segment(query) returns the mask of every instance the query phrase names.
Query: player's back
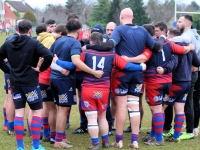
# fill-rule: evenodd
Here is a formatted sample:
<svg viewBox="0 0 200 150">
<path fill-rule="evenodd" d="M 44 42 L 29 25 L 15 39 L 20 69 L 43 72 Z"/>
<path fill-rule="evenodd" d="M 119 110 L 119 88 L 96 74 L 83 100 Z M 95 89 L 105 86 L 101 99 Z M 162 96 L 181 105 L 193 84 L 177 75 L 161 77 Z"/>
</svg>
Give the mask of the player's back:
<svg viewBox="0 0 200 150">
<path fill-rule="evenodd" d="M 139 55 L 143 52 L 145 44 L 148 48 L 152 48 L 155 42 L 152 38 L 147 31 L 147 30 L 140 26 L 126 25 L 120 25 L 122 26 L 117 26 L 112 33 L 111 37 L 109 38 L 112 40 L 117 44 L 115 48 L 117 54 L 121 56 L 124 55 L 130 57 L 138 56 Z"/>
<path fill-rule="evenodd" d="M 197 55 L 195 51 L 191 51 L 186 54 L 182 55 L 178 55 L 178 64 L 176 68 L 173 72 L 173 74 L 172 78 L 173 82 L 186 81 L 191 81 L 191 74 L 192 70 L 191 69 L 192 65 L 200 66 L 198 65 L 200 65 L 200 60 L 199 60 Z M 182 46 L 186 46 L 189 44 L 185 43 L 177 42 L 175 43 Z"/>
<path fill-rule="evenodd" d="M 144 73 L 144 81 L 147 82 L 151 82 L 162 83 L 171 82 L 172 80 L 172 73 L 162 74 L 158 74 L 156 70 L 159 66 L 163 67 L 164 66 L 171 60 L 171 49 L 170 44 L 169 42 L 165 42 L 164 46 L 163 44 L 163 49 L 159 52 L 153 53 L 153 54 L 147 63 L 146 62 L 147 67 L 146 71 Z"/>
<path fill-rule="evenodd" d="M 102 77 L 100 78 L 99 79 L 90 74 L 86 73 L 85 72 L 83 83 L 83 85 L 87 85 L 87 86 L 91 85 L 93 87 L 102 87 L 109 88 L 110 86 L 110 78 L 113 65 L 113 62 L 115 58 L 115 53 L 111 51 L 107 52 L 100 52 L 93 50 L 86 50 L 82 52 L 81 59 L 86 65 L 94 70 L 102 70 L 104 73 Z"/>
</svg>

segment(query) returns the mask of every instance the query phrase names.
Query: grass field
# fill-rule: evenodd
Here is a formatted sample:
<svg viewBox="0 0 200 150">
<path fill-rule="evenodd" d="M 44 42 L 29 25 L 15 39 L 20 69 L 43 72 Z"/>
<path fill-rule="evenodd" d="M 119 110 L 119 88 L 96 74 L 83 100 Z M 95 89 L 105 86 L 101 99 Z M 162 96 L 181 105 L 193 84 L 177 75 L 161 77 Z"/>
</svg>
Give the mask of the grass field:
<svg viewBox="0 0 200 150">
<path fill-rule="evenodd" d="M 73 130 L 79 127 L 79 115 L 78 108 L 77 106 L 73 106 L 71 114 L 70 124 L 71 124 L 70 128 L 67 131 L 68 138 L 74 146 L 75 147 L 70 149 L 75 149 L 76 146 L 79 150 L 86 150 L 89 145 L 91 144 L 90 139 L 88 134 L 75 135 L 71 133 Z M 143 144 L 141 139 L 139 139 L 139 142 L 140 150 L 200 150 L 200 142 L 199 138 L 194 138 L 196 139 L 192 140 L 181 141 L 181 143 L 171 143 L 165 142 L 166 145 L 161 147 L 153 146 L 147 146 Z M 14 137 L 15 136 L 8 136 L 5 131 L 0 130 L 0 150 L 16 150 L 16 143 Z M 140 138 L 141 137 L 146 134 L 150 127 L 151 115 L 150 111 L 145 101 L 143 102 L 144 106 L 144 111 L 145 111 L 143 120 L 142 125 L 142 129 L 140 134 Z M 4 72 L 0 71 L 0 84 L 1 82 L 0 89 L 0 104 L 1 108 L 2 108 L 5 98 L 5 91 L 3 88 L 4 81 L 3 78 L 3 73 Z M 24 141 L 25 148 L 26 150 L 30 150 L 31 148 L 31 138 L 27 136 L 25 136 Z M 128 145 L 130 141 L 130 135 L 129 133 L 125 133 L 124 138 L 124 148 L 122 149 L 129 149 Z M 53 146 L 48 143 L 41 142 L 44 147 L 48 150 L 54 150 Z M 0 45 L 4 42 L 6 38 L 5 33 L 2 34 L 4 35 L 0 35 Z M 1 110 L 0 119 L 0 128 L 3 127 L 3 115 Z M 110 142 L 114 142 L 114 135 L 113 135 L 111 136 L 110 137 Z M 129 124 L 128 120 L 127 119 L 126 126 L 126 128 Z M 116 148 L 111 148 L 109 149 L 113 150 Z"/>
</svg>

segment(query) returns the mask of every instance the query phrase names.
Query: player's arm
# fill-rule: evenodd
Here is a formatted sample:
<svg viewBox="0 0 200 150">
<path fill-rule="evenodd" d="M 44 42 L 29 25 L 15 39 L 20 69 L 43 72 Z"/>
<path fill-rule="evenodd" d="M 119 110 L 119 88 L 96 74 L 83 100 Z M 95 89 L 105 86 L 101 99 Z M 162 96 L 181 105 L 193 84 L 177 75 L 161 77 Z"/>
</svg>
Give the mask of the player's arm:
<svg viewBox="0 0 200 150">
<path fill-rule="evenodd" d="M 93 44 L 87 44 L 85 48 L 81 50 L 88 49 L 92 49 L 100 51 L 109 51 L 113 49 L 120 41 L 121 39 L 121 35 L 119 29 L 118 31 L 118 27 L 116 27 L 112 33 L 110 39 L 106 42 L 99 43 Z"/>
<path fill-rule="evenodd" d="M 48 66 L 49 68 L 53 59 L 53 54 L 45 47 L 40 43 L 37 41 L 36 54 L 37 52 L 38 56 L 42 57 L 44 60 L 44 62 L 42 63 L 40 68 L 39 69 L 40 72 L 42 72 L 48 68 Z"/>
<path fill-rule="evenodd" d="M 72 61 L 75 66 L 83 71 L 93 75 L 98 78 L 101 78 L 103 74 L 103 71 L 98 70 L 96 71 L 90 68 L 84 63 L 81 61 L 80 56 L 81 55 L 72 55 L 71 57 Z"/>
<path fill-rule="evenodd" d="M 93 75 L 98 78 L 101 78 L 103 74 L 103 71 L 97 70 L 99 71 L 96 71 L 90 68 L 84 63 L 83 62 L 82 60 L 81 62 L 80 56 L 81 46 L 79 41 L 75 41 L 77 42 L 74 42 L 74 44 L 72 44 L 70 53 L 71 55 L 71 59 L 72 61 L 75 66 L 83 71 Z"/>
<path fill-rule="evenodd" d="M 63 61 L 59 59 L 58 59 L 57 55 L 54 55 L 53 62 L 54 62 L 61 67 L 68 70 L 73 70 L 77 67 L 71 62 L 65 61 Z"/>
<path fill-rule="evenodd" d="M 126 61 L 134 63 L 143 63 L 148 61 L 152 55 L 152 52 L 149 48 L 145 47 L 143 53 L 135 57 L 131 57 L 123 56 L 121 57 L 124 58 Z"/>
<path fill-rule="evenodd" d="M 178 64 L 178 56 L 176 54 L 172 54 L 171 56 L 171 60 L 169 60 L 166 64 L 162 66 L 163 70 L 163 74 L 171 73 L 171 72 L 175 70 Z M 159 73 L 158 69 L 157 72 Z"/>
<path fill-rule="evenodd" d="M 183 35 L 174 37 L 174 38 L 169 39 L 167 40 L 172 41 L 176 43 L 177 42 L 191 43 L 192 43 L 192 41 L 191 36 L 185 34 Z"/>
<path fill-rule="evenodd" d="M 5 42 L 0 48 L 0 69 L 5 73 L 9 74 L 10 72 L 10 68 L 7 66 L 5 61 L 3 60 L 6 58 L 7 58 L 5 51 Z"/>
<path fill-rule="evenodd" d="M 189 44 L 188 46 L 181 46 L 176 44 L 172 42 L 170 42 L 170 46 L 172 51 L 172 53 L 179 54 L 185 54 L 189 52 L 190 50 L 194 50 L 195 48 L 193 44 Z"/>
<path fill-rule="evenodd" d="M 199 67 L 200 65 L 200 61 L 195 51 L 192 51 L 193 55 L 192 60 L 192 65 L 196 67 Z"/>
<path fill-rule="evenodd" d="M 154 52 L 157 52 L 161 50 L 164 44 L 166 37 L 163 35 L 162 34 L 156 42 L 149 33 L 145 30 L 146 32 L 147 38 L 146 36 L 146 41 L 145 45 Z"/>
<path fill-rule="evenodd" d="M 123 59 L 123 58 L 116 54 L 114 59 L 113 61 L 113 65 L 117 67 L 122 70 L 133 71 L 137 71 L 146 70 L 146 65 L 144 64 L 139 65 L 131 63 L 128 62 Z"/>
</svg>

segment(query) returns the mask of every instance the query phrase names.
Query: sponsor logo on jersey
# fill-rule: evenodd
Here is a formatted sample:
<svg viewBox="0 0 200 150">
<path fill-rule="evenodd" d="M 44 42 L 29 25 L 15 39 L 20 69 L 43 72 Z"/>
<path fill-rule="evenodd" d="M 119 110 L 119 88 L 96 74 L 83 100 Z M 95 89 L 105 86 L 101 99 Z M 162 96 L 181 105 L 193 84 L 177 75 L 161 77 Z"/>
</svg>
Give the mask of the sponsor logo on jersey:
<svg viewBox="0 0 200 150">
<path fill-rule="evenodd" d="M 162 101 L 163 97 L 164 96 L 154 96 L 154 100 L 155 102 Z"/>
<path fill-rule="evenodd" d="M 28 102 L 32 102 L 37 99 L 38 99 L 38 94 L 36 90 L 33 91 L 28 93 L 27 92 L 26 97 Z"/>
<path fill-rule="evenodd" d="M 13 99 L 20 99 L 21 98 L 21 94 L 15 94 L 13 97 Z"/>
<path fill-rule="evenodd" d="M 58 95 L 60 105 L 61 104 L 68 103 L 68 98 L 67 94 L 61 94 L 63 95 Z"/>
<path fill-rule="evenodd" d="M 142 88 L 142 84 L 137 84 L 135 90 L 136 93 L 140 93 Z"/>
<path fill-rule="evenodd" d="M 93 98 L 100 99 L 102 99 L 102 92 L 100 91 L 94 91 L 93 96 Z"/>
<path fill-rule="evenodd" d="M 126 94 L 128 91 L 128 89 L 124 89 L 116 88 L 115 91 L 116 94 Z"/>
<path fill-rule="evenodd" d="M 47 95 L 46 90 L 41 90 L 42 99 L 43 98 L 47 98 Z"/>
</svg>

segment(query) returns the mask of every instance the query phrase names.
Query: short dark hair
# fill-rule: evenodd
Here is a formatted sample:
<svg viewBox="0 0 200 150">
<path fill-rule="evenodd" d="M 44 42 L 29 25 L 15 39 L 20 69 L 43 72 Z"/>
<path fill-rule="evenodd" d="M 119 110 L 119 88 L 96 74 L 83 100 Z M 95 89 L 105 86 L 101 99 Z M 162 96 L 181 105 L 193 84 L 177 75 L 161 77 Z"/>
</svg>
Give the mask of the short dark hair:
<svg viewBox="0 0 200 150">
<path fill-rule="evenodd" d="M 169 34 L 171 34 L 175 36 L 180 36 L 181 35 L 181 31 L 177 28 L 173 27 L 169 29 Z"/>
<path fill-rule="evenodd" d="M 82 24 L 77 20 L 72 19 L 68 21 L 66 25 L 67 32 L 69 33 L 79 30 L 82 26 Z"/>
<path fill-rule="evenodd" d="M 50 20 L 45 21 L 45 24 L 48 26 L 56 23 L 56 21 L 52 19 L 48 19 Z"/>
<path fill-rule="evenodd" d="M 46 32 L 47 28 L 45 23 L 43 23 L 39 24 L 36 28 L 36 34 L 38 35 L 43 32 Z"/>
<path fill-rule="evenodd" d="M 191 22 L 193 22 L 193 17 L 190 15 L 183 15 L 183 17 Z"/>
<path fill-rule="evenodd" d="M 143 27 L 148 31 L 151 36 L 155 36 L 155 29 L 153 25 L 149 24 L 144 24 Z"/>
<path fill-rule="evenodd" d="M 32 23 L 28 20 L 24 19 L 25 20 L 20 21 L 18 24 L 19 33 L 22 34 L 27 34 L 28 32 L 32 27 Z"/>
<path fill-rule="evenodd" d="M 93 42 L 91 43 L 95 43 L 93 44 L 98 43 L 104 42 L 103 41 L 103 35 L 101 33 L 97 32 L 92 32 L 90 40 Z"/>
<path fill-rule="evenodd" d="M 166 30 L 167 33 L 167 26 L 165 22 L 161 21 L 160 21 L 156 23 L 155 22 L 154 27 L 159 27 L 161 31 Z"/>
<path fill-rule="evenodd" d="M 54 32 L 57 33 L 61 32 L 62 37 L 63 36 L 66 36 L 67 34 L 67 33 L 66 29 L 67 31 L 66 26 L 65 24 L 58 24 L 55 29 Z"/>
<path fill-rule="evenodd" d="M 68 16 L 67 21 L 71 20 L 72 19 L 79 19 L 78 15 L 77 15 L 74 13 L 70 13 Z"/>
</svg>

